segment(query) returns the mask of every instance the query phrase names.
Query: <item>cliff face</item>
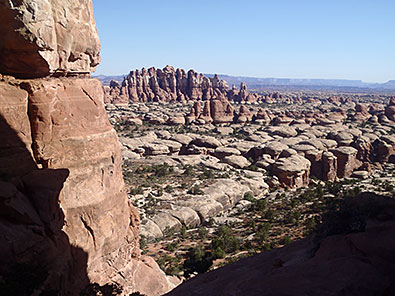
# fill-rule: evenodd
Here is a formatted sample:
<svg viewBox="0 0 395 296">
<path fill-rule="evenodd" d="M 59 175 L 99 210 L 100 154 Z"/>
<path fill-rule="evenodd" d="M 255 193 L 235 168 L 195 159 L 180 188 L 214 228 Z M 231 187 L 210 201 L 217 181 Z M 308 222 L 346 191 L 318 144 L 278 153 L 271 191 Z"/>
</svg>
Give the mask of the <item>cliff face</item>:
<svg viewBox="0 0 395 296">
<path fill-rule="evenodd" d="M 65 0 L 61 1 L 49 0 L 23 0 L 19 1 L 0 1 L 0 36 L 0 73 L 27 78 L 43 77 L 55 73 L 62 74 L 69 73 L 90 73 L 100 63 L 100 44 L 94 20 L 91 1 L 79 1 Z"/>
<path fill-rule="evenodd" d="M 76 294 L 91 281 L 100 284 L 117 283 L 123 286 L 125 293 L 137 291 L 150 295 L 159 295 L 169 290 L 170 286 L 165 276 L 152 259 L 140 255 L 138 240 L 139 217 L 137 212 L 129 203 L 125 191 L 122 177 L 120 148 L 116 134 L 109 122 L 104 107 L 104 95 L 100 82 L 86 75 L 99 63 L 100 45 L 92 13 L 92 4 L 90 0 L 72 1 L 25 1 L 0 1 L 0 33 L 5 37 L 0 40 L 0 240 L 0 274 L 7 280 L 14 271 L 26 266 L 41 267 L 44 276 L 33 286 L 37 290 L 56 290 L 63 294 Z"/>
</svg>

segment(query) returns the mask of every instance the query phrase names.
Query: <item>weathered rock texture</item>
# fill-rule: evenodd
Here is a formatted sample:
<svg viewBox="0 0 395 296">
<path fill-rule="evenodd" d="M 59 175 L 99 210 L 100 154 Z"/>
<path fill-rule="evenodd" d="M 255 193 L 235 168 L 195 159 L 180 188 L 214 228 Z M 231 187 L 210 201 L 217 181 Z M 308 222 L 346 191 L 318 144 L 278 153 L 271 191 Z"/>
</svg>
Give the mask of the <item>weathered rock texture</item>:
<svg viewBox="0 0 395 296">
<path fill-rule="evenodd" d="M 367 193 L 354 199 L 350 205 L 350 209 L 357 209 L 365 211 L 366 220 L 362 222 L 355 217 L 347 217 L 349 225 L 346 224 L 347 220 L 341 221 L 331 221 L 338 226 L 343 226 L 344 235 L 339 227 L 336 232 L 318 241 L 307 239 L 293 243 L 283 248 L 277 249 L 244 259 L 238 262 L 198 276 L 186 282 L 168 294 L 169 296 L 210 295 L 260 295 L 264 296 L 281 295 L 357 295 L 361 296 L 380 295 L 395 295 L 395 273 L 393 267 L 395 256 L 393 252 L 395 245 L 395 220 L 395 204 L 392 199 L 380 197 Z M 367 208 L 371 210 L 370 215 L 366 215 Z M 346 231 L 348 226 L 354 231 Z M 357 220 L 358 224 L 351 223 Z"/>
<path fill-rule="evenodd" d="M 281 183 L 290 187 L 299 187 L 308 185 L 309 183 L 310 167 L 311 165 L 309 161 L 303 157 L 298 155 L 293 155 L 287 158 L 280 158 L 273 166 L 273 174 L 276 175 Z"/>
<path fill-rule="evenodd" d="M 0 274 L 4 277 L 18 265 L 23 264 L 31 265 L 40 264 L 48 274 L 36 290 L 57 290 L 60 295 L 79 295 L 78 291 L 92 281 L 100 284 L 117 283 L 124 287 L 125 294 L 136 290 L 149 295 L 159 295 L 169 290 L 170 284 L 153 260 L 140 255 L 138 237 L 139 217 L 137 211 L 129 204 L 124 188 L 121 166 L 121 151 L 117 136 L 109 122 L 104 107 L 104 95 L 100 82 L 96 79 L 76 77 L 61 78 L 41 77 L 61 71 L 70 74 L 89 72 L 99 61 L 99 43 L 93 18 L 91 1 L 18 1 L 16 5 L 9 1 L 1 1 L 0 6 L 2 18 L 0 30 L 4 37 L 0 42 L 1 48 L 1 72 L 31 79 L 18 79 L 8 76 L 0 76 L 0 217 Z"/>
<path fill-rule="evenodd" d="M 0 73 L 12 75 L 17 77 L 30 78 L 42 77 L 56 73 L 60 74 L 89 73 L 100 63 L 100 44 L 93 15 L 92 1 L 52 0 L 35 0 L 7 1 L 0 1 L 0 36 Z"/>
<path fill-rule="evenodd" d="M 205 123 L 211 123 L 211 122 L 220 124 L 223 123 L 230 123 L 234 121 L 235 112 L 234 108 L 227 99 L 224 98 L 220 99 L 213 99 L 209 101 L 204 101 L 203 111 L 200 101 L 195 102 L 189 114 L 186 115 L 186 122 L 192 122 L 199 120 Z"/>
</svg>

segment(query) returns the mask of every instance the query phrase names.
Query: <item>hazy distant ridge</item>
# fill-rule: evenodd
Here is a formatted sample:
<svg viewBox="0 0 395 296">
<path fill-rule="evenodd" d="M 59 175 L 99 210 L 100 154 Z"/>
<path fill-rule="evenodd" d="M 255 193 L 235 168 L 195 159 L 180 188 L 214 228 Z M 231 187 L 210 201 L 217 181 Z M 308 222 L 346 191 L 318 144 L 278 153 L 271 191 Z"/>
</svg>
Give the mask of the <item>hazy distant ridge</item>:
<svg viewBox="0 0 395 296">
<path fill-rule="evenodd" d="M 360 80 L 332 79 L 304 79 L 282 78 L 263 78 L 239 76 L 234 76 L 219 74 L 219 78 L 225 80 L 231 87 L 233 83 L 238 87 L 241 82 L 245 82 L 249 88 L 259 88 L 267 86 L 289 86 L 322 87 L 344 87 L 365 88 L 376 89 L 395 90 L 395 80 L 390 80 L 385 83 L 372 83 L 364 82 Z M 97 78 L 105 85 L 109 85 L 111 80 L 115 80 L 119 82 L 122 82 L 124 75 L 111 76 L 99 75 L 94 77 Z M 208 77 L 213 77 L 215 74 L 203 74 Z"/>
<path fill-rule="evenodd" d="M 332 79 L 304 79 L 282 78 L 260 78 L 252 77 L 236 76 L 224 75 L 220 74 L 222 75 L 218 75 L 220 79 L 227 81 L 230 85 L 234 84 L 238 85 L 239 83 L 244 82 L 250 87 L 278 86 L 321 86 L 344 87 L 373 88 L 391 89 L 395 89 L 395 80 L 391 80 L 387 82 L 382 84 L 378 83 L 368 83 L 361 80 Z M 212 76 L 212 74 L 206 74 L 208 77 Z"/>
</svg>

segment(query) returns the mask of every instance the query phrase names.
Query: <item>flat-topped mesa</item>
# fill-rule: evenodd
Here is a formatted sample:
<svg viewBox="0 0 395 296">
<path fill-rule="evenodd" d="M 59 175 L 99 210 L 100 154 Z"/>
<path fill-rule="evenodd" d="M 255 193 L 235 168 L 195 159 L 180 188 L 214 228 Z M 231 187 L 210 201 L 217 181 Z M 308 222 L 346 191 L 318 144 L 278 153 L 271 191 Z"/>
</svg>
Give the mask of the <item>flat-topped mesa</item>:
<svg viewBox="0 0 395 296">
<path fill-rule="evenodd" d="M 100 45 L 93 16 L 91 0 L 20 0 L 22 1 L 0 1 L 0 32 L 2 36 L 0 41 L 0 210 L 2 217 L 0 224 L 0 276 L 6 280 L 7 274 L 28 266 L 42 268 L 44 275 L 34 294 L 44 294 L 48 291 L 58 291 L 58 295 L 80 295 L 79 291 L 90 283 L 95 282 L 101 285 L 116 283 L 122 286 L 125 294 L 137 291 L 150 295 L 160 295 L 171 289 L 165 275 L 151 258 L 140 255 L 138 234 L 139 216 L 136 210 L 128 200 L 123 183 L 121 150 L 116 133 L 110 124 L 104 106 L 104 95 L 100 82 L 80 73 L 90 73 L 99 62 Z M 64 77 L 52 77 L 61 73 Z M 24 283 L 28 284 L 30 279 L 24 279 Z"/>
<path fill-rule="evenodd" d="M 105 87 L 105 103 L 126 104 L 130 102 L 167 102 L 191 100 L 209 100 L 214 97 L 222 95 L 226 97 L 228 92 L 228 85 L 224 80 L 220 80 L 216 74 L 213 78 L 206 77 L 202 74 L 198 73 L 193 70 L 186 71 L 182 69 L 175 70 L 173 66 L 167 66 L 162 69 L 151 68 L 132 71 L 126 76 L 121 84 L 112 83 L 109 87 Z"/>
</svg>

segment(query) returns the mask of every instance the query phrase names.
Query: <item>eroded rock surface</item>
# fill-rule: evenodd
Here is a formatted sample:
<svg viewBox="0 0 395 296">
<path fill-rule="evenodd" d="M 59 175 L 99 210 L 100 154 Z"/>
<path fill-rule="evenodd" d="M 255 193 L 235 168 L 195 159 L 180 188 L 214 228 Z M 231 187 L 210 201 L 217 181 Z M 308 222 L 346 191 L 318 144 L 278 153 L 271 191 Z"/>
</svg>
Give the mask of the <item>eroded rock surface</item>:
<svg viewBox="0 0 395 296">
<path fill-rule="evenodd" d="M 0 73 L 26 78 L 44 77 L 50 74 L 66 74 L 91 73 L 100 62 L 100 44 L 93 15 L 92 2 L 87 0 L 77 2 L 69 0 L 62 1 L 52 0 L 42 0 L 36 1 L 24 0 L 22 1 L 1 1 L 0 6 L 0 33 L 2 37 L 0 41 Z"/>
<path fill-rule="evenodd" d="M 92 1 L 52 1 L 1 1 L 0 6 L 1 15 L 0 30 L 3 36 L 0 42 L 0 72 L 30 79 L 16 79 L 10 76 L 0 75 L 0 123 L 1 127 L 0 156 L 0 210 L 2 217 L 0 224 L 1 275 L 5 277 L 19 266 L 34 266 L 38 263 L 45 271 L 45 276 L 36 288 L 35 294 L 53 289 L 61 295 L 76 295 L 87 285 L 94 282 L 102 285 L 115 283 L 123 287 L 124 294 L 136 291 L 149 295 L 161 295 L 173 287 L 153 260 L 140 255 L 138 231 L 139 215 L 127 199 L 122 176 L 122 155 L 116 132 L 109 123 L 104 106 L 104 95 L 100 82 L 79 74 L 88 73 L 98 64 L 100 47 L 92 12 Z M 52 78 L 52 74 L 77 77 Z"/>
</svg>

